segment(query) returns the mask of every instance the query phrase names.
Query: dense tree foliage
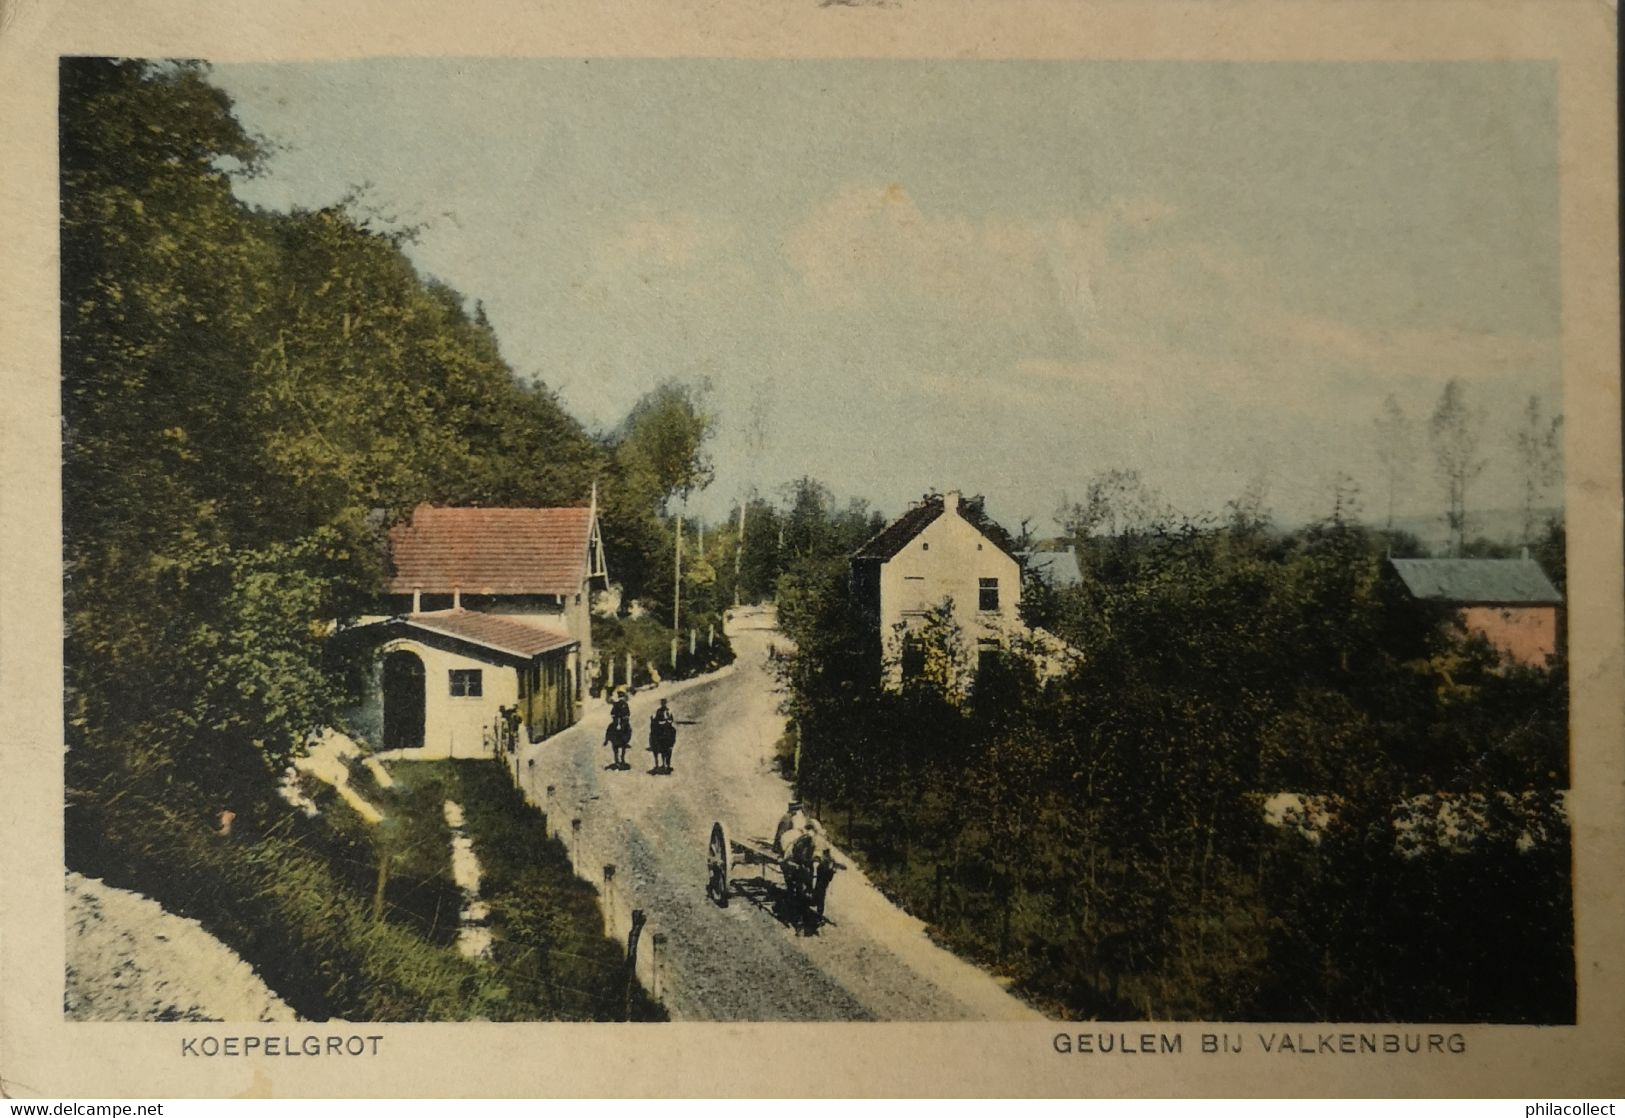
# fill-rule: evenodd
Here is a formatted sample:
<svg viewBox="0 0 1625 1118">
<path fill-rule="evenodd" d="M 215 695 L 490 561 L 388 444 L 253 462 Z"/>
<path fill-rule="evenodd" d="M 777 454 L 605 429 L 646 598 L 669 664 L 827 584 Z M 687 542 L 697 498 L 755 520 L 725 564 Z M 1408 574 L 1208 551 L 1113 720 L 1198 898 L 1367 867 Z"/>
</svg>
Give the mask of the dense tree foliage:
<svg viewBox="0 0 1625 1118">
<path fill-rule="evenodd" d="M 183 884 L 149 876 L 163 849 L 192 849 L 232 810 L 244 858 L 268 857 L 290 873 L 322 874 L 317 862 L 296 869 L 267 844 L 289 810 L 272 794 L 291 756 L 357 694 L 363 667 L 330 634 L 376 599 L 386 570 L 382 531 L 417 504 L 580 505 L 601 484 L 606 537 L 632 541 L 670 499 L 705 484 L 708 417 L 683 385 L 663 385 L 609 436 L 591 436 L 544 385 L 515 378 L 481 312 L 470 314 L 460 293 L 417 273 L 405 251 L 411 231 L 382 227 L 349 205 L 279 214 L 247 208 L 233 193 L 233 176 L 256 173 L 266 148 L 242 128 L 201 64 L 70 58 L 60 70 L 61 282 L 68 833 L 70 859 L 116 877 L 122 871 L 172 905 Z M 257 879 L 247 869 L 193 849 L 192 867 L 225 896 Z M 635 561 L 621 578 L 641 593 Z"/>
<path fill-rule="evenodd" d="M 469 316 L 459 293 L 418 275 L 402 248 L 407 233 L 376 228 L 344 207 L 284 214 L 251 211 L 232 195 L 232 173 L 252 173 L 262 153 L 199 65 L 69 60 L 62 68 L 63 376 L 69 685 L 75 788 L 130 767 L 221 802 L 260 786 L 346 697 L 346 665 L 334 662 L 325 627 L 369 602 L 384 572 L 379 530 L 418 503 L 582 504 L 598 481 L 617 575 L 631 597 L 641 593 L 665 546 L 659 517 L 667 501 L 703 486 L 711 474 L 703 447 L 713 425 L 700 392 L 672 382 L 653 390 L 609 437 L 592 438 L 545 386 L 516 379 L 482 315 Z"/>
<path fill-rule="evenodd" d="M 1572 1021 L 1573 984 L 1567 828 L 1559 799 L 1567 780 L 1566 673 L 1505 666 L 1480 639 L 1469 640 L 1441 613 L 1408 599 L 1383 561 L 1388 539 L 1338 517 L 1287 535 L 1256 512 L 1213 526 L 1120 519 L 1128 535 L 1092 539 L 1080 586 L 1050 591 L 1044 621 L 1081 653 L 1081 667 L 1045 682 L 1017 655 L 984 668 L 965 702 L 924 673 L 897 693 L 878 688 L 865 624 L 841 575 L 781 580 L 782 619 L 799 646 L 786 665 L 799 785 L 883 881 L 947 937 L 1011 975 L 1045 1005 L 1076 1016 Z"/>
<path fill-rule="evenodd" d="M 606 548 L 615 556 L 615 577 L 631 596 L 645 596 L 656 602 L 670 602 L 674 569 L 675 526 L 666 516 L 673 501 L 681 502 L 710 483 L 714 472 L 705 446 L 717 422 L 708 405 L 705 385 L 696 387 L 668 380 L 643 395 L 611 438 L 610 454 L 611 478 L 601 489 Z"/>
</svg>

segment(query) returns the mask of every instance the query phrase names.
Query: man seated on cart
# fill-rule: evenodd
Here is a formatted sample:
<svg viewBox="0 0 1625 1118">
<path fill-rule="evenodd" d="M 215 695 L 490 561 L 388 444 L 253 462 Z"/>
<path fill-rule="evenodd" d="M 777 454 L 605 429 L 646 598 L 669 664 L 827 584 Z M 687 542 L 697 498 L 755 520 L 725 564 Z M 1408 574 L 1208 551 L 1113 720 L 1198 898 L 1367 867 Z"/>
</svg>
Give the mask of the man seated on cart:
<svg viewBox="0 0 1625 1118">
<path fill-rule="evenodd" d="M 799 801 L 790 800 L 784 815 L 780 819 L 775 830 L 772 846 L 775 853 L 785 854 L 785 836 L 789 834 L 791 842 L 802 831 L 808 820 Z"/>
</svg>

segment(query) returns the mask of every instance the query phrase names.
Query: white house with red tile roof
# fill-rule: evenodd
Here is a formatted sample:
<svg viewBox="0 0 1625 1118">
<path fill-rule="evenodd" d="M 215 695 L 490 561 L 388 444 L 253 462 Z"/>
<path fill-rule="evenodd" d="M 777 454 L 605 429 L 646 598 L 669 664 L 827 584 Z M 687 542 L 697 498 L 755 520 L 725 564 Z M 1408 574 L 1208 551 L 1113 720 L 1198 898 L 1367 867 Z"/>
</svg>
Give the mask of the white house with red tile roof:
<svg viewBox="0 0 1625 1118">
<path fill-rule="evenodd" d="M 387 585 L 386 611 L 362 619 L 351 635 L 377 643 L 377 669 L 371 700 L 352 715 L 353 729 L 378 749 L 408 749 L 425 758 L 488 756 L 498 742 L 505 715 L 518 723 L 533 742 L 576 722 L 592 645 L 590 626 L 592 588 L 607 575 L 595 504 L 586 508 L 488 508 L 420 506 L 388 535 L 392 573 Z"/>
</svg>

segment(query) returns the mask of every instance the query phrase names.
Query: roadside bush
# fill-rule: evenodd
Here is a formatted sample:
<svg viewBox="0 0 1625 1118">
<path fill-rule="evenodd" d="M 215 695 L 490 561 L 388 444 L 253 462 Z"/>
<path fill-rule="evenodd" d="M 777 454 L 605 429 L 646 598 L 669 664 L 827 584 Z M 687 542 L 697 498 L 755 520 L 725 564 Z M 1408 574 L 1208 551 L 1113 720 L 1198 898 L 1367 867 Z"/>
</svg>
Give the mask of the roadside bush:
<svg viewBox="0 0 1625 1118">
<path fill-rule="evenodd" d="M 687 621 L 678 641 L 678 656 L 675 670 L 671 664 L 671 646 L 675 631 L 649 615 L 639 617 L 593 618 L 593 645 L 601 660 L 614 665 L 616 688 L 626 686 L 625 667 L 627 652 L 632 654 L 632 687 L 644 687 L 656 682 L 650 671 L 651 664 L 662 680 L 686 679 L 712 671 L 734 661 L 735 654 L 723 628 L 721 616 L 697 615 Z M 601 675 L 591 682 L 590 693 L 596 696 L 603 694 L 603 679 Z M 689 653 L 690 631 L 694 634 L 695 652 Z"/>
</svg>

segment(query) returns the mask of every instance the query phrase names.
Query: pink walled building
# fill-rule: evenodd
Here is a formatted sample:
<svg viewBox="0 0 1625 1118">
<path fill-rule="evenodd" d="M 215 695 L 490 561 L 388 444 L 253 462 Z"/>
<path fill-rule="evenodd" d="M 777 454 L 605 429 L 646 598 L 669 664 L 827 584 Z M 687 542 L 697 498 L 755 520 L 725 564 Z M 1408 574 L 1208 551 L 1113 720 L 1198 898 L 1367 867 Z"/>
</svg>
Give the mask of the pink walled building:
<svg viewBox="0 0 1625 1118">
<path fill-rule="evenodd" d="M 1467 632 L 1481 635 L 1509 661 L 1541 667 L 1562 650 L 1562 596 L 1535 560 L 1522 559 L 1390 559 L 1393 569 L 1415 599 L 1455 606 L 1458 619 Z"/>
</svg>

